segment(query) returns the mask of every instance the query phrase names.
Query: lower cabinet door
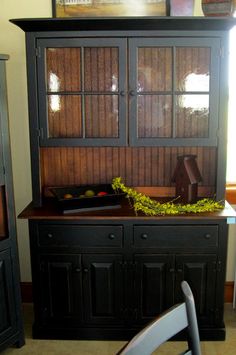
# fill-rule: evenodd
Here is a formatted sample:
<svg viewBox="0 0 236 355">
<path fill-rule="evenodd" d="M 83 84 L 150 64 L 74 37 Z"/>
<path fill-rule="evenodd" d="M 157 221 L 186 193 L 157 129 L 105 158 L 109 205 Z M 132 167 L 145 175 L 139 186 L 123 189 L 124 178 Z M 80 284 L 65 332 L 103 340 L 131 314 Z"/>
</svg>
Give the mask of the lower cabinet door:
<svg viewBox="0 0 236 355">
<path fill-rule="evenodd" d="M 213 325 L 215 320 L 216 310 L 216 272 L 217 274 L 216 266 L 217 256 L 213 254 L 184 255 L 180 255 L 176 256 L 176 272 L 175 295 L 175 303 L 181 302 L 183 299 L 182 292 L 180 286 L 182 280 L 186 280 L 189 284 L 192 290 L 194 296 L 196 308 L 198 319 L 201 325 Z"/>
<path fill-rule="evenodd" d="M 123 292 L 123 257 L 120 255 L 105 255 L 99 254 L 69 255 L 61 254 L 59 255 L 49 254 L 40 256 L 40 276 L 41 280 L 39 289 L 40 293 L 38 297 L 40 305 L 38 312 L 38 316 L 41 324 L 67 327 L 76 326 L 80 324 L 117 324 L 122 322 L 123 312 L 123 300 L 125 296 Z"/>
<path fill-rule="evenodd" d="M 0 344 L 2 343 L 16 331 L 16 312 L 14 298 L 14 293 L 12 277 L 12 262 L 10 252 L 10 250 L 0 251 Z"/>
<path fill-rule="evenodd" d="M 40 275 L 41 281 L 39 290 L 41 294 L 39 297 L 40 302 L 39 317 L 41 318 L 41 322 L 45 322 L 47 325 L 51 323 L 57 325 L 70 326 L 77 325 L 83 320 L 82 305 L 82 276 L 81 259 L 80 255 L 53 255 L 41 255 L 40 260 Z"/>
<path fill-rule="evenodd" d="M 88 254 L 82 256 L 83 272 L 83 289 L 85 313 L 85 320 L 87 324 L 102 324 L 106 325 L 119 324 L 123 322 L 124 312 L 124 299 L 125 297 L 123 287 L 124 268 L 123 257 L 122 255 L 110 254 Z"/>
<path fill-rule="evenodd" d="M 131 300 L 135 306 L 135 313 L 134 321 L 137 323 L 146 323 L 161 313 L 173 304 L 173 297 L 174 261 L 174 256 L 166 254 L 154 254 L 144 255 L 135 255 L 134 262 L 135 260 L 136 269 L 135 286 L 133 294 L 133 300 Z"/>
</svg>

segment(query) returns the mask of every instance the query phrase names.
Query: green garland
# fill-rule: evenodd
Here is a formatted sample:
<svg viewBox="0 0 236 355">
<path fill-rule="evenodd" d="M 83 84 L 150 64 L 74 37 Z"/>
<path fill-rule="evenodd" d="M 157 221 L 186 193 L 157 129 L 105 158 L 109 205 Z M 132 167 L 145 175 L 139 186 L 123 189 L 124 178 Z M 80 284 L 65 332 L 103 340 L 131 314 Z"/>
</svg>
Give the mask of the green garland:
<svg viewBox="0 0 236 355">
<path fill-rule="evenodd" d="M 192 204 L 180 204 L 174 203 L 177 199 L 165 203 L 161 203 L 154 200 L 143 194 L 138 192 L 132 188 L 126 186 L 122 182 L 121 177 L 117 177 L 113 179 L 112 184 L 113 189 L 118 192 L 120 190 L 125 193 L 129 199 L 133 200 L 133 207 L 136 213 L 138 213 L 138 211 L 142 211 L 145 215 L 151 216 L 162 215 L 175 215 L 189 213 L 197 213 L 212 212 L 217 211 L 223 209 L 223 205 L 219 202 L 212 199 L 206 198 L 200 200 L 196 203 Z"/>
</svg>

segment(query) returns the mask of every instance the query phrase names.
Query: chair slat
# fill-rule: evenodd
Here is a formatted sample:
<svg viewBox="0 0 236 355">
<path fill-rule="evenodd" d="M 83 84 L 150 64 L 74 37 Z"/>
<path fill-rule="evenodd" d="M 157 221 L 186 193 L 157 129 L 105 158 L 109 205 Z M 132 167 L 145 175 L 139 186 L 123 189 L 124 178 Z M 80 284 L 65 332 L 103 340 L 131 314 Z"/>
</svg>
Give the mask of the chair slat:
<svg viewBox="0 0 236 355">
<path fill-rule="evenodd" d="M 197 322 L 194 298 L 190 288 L 187 282 L 183 281 L 181 285 L 185 300 L 185 302 L 174 306 L 165 312 L 149 324 L 136 335 L 118 354 L 125 355 L 149 355 L 162 344 L 184 329 L 187 328 L 189 336 L 188 343 L 189 348 L 182 354 L 187 355 L 201 355 L 201 351 L 199 334 Z"/>
</svg>

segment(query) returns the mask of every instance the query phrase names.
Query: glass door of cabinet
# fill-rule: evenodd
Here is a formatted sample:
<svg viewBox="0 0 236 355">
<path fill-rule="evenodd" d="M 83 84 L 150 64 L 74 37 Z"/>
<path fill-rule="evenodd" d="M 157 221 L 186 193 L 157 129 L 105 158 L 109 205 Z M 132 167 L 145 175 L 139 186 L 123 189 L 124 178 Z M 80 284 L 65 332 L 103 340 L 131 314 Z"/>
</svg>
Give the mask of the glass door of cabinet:
<svg viewBox="0 0 236 355">
<path fill-rule="evenodd" d="M 41 54 L 38 60 L 39 104 L 39 116 L 41 133 L 41 145 L 53 146 L 58 145 L 109 145 L 124 145 L 126 141 L 125 91 L 126 61 L 126 42 L 122 39 L 84 39 L 78 39 L 38 40 L 38 46 Z"/>
<path fill-rule="evenodd" d="M 219 40 L 215 38 L 211 39 L 201 38 L 174 38 L 162 39 L 132 39 L 129 44 L 130 52 L 130 75 L 129 79 L 130 97 L 130 142 L 135 145 L 216 145 L 217 141 L 218 113 L 219 64 Z"/>
</svg>

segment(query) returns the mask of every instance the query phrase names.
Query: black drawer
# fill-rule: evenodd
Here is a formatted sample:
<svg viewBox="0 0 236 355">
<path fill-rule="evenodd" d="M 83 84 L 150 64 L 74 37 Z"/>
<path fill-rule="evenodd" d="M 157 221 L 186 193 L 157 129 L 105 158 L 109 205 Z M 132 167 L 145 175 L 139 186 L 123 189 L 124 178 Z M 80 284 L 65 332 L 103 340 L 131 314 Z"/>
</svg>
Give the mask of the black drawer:
<svg viewBox="0 0 236 355">
<path fill-rule="evenodd" d="M 216 225 L 209 226 L 203 225 L 191 225 L 159 226 L 151 226 L 143 225 L 141 226 L 134 226 L 134 240 L 133 242 L 135 247 L 162 248 L 166 248 L 171 247 L 175 248 L 184 247 L 191 248 L 218 247 L 218 226 Z"/>
<path fill-rule="evenodd" d="M 123 241 L 123 226 L 110 226 L 92 225 L 94 226 L 86 225 L 65 225 L 39 225 L 38 245 L 43 246 L 68 246 L 91 247 L 122 247 Z"/>
</svg>

